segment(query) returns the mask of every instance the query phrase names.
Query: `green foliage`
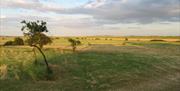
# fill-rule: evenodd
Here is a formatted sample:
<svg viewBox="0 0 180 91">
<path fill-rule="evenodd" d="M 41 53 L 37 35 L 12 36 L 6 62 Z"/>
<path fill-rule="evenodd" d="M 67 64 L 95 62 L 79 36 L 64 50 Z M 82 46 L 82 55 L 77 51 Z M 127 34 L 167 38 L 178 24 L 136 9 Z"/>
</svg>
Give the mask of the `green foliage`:
<svg viewBox="0 0 180 91">
<path fill-rule="evenodd" d="M 27 39 L 26 42 L 30 45 L 37 45 L 41 48 L 43 48 L 43 44 L 44 45 L 51 43 L 52 43 L 52 42 L 51 38 L 42 33 L 37 33 L 33 35 L 32 34 L 31 38 Z"/>
<path fill-rule="evenodd" d="M 13 45 L 13 41 L 8 41 L 4 43 L 4 47 L 5 46 Z"/>
<path fill-rule="evenodd" d="M 23 24 L 24 24 L 21 30 L 23 31 L 25 36 L 28 36 L 28 39 L 25 41 L 27 41 L 29 45 L 37 45 L 41 48 L 43 48 L 43 45 L 45 45 L 49 43 L 53 43 L 52 42 L 51 38 L 45 35 L 44 32 L 48 32 L 46 25 L 46 22 L 42 21 L 40 23 L 39 19 L 38 21 L 28 22 L 24 20 L 25 21 L 20 22 Z"/>
<path fill-rule="evenodd" d="M 24 45 L 24 42 L 22 38 L 18 37 L 16 37 L 13 42 L 15 46 L 16 45 Z"/>
<path fill-rule="evenodd" d="M 82 43 L 78 40 L 74 40 L 76 39 L 69 38 L 68 41 L 70 42 L 74 52 L 75 52 L 76 48 L 76 46 L 80 45 Z"/>
<path fill-rule="evenodd" d="M 40 22 L 39 20 L 31 22 L 28 22 L 24 20 L 20 23 L 24 24 L 24 25 L 21 29 L 22 31 L 26 31 L 28 33 L 26 34 L 32 35 L 36 33 L 44 32 L 48 32 L 46 25 L 46 22 L 42 21 Z"/>
<path fill-rule="evenodd" d="M 13 45 L 24 45 L 24 42 L 22 38 L 18 37 L 17 37 L 13 40 L 15 41 L 7 41 L 4 45 L 4 46 Z"/>
</svg>

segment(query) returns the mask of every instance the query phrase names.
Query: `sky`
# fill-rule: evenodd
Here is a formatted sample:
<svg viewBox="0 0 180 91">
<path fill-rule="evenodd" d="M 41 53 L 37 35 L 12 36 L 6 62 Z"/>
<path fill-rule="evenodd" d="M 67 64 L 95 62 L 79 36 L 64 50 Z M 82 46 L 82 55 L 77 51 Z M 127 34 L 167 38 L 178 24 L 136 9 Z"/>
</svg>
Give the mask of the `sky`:
<svg viewBox="0 0 180 91">
<path fill-rule="evenodd" d="M 4 35 L 5 36 L 19 36 L 23 35 L 21 29 L 22 25 L 20 22 L 23 20 L 31 21 L 42 20 L 47 22 L 47 27 L 49 31 L 47 34 L 51 36 L 88 36 L 101 35 L 124 36 L 180 36 L 180 0 L 0 0 L 0 36 Z"/>
</svg>

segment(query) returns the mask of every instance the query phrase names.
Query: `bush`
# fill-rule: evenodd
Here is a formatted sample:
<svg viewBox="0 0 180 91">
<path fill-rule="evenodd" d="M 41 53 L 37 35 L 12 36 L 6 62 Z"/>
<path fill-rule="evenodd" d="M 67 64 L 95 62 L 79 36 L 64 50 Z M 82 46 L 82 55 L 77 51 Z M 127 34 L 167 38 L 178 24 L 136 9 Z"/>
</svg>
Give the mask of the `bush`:
<svg viewBox="0 0 180 91">
<path fill-rule="evenodd" d="M 100 38 L 95 38 L 95 40 L 100 40 Z"/>
<path fill-rule="evenodd" d="M 15 45 L 24 45 L 24 42 L 22 38 L 17 37 L 13 40 L 15 41 L 9 41 L 5 42 L 4 46 Z"/>
<path fill-rule="evenodd" d="M 128 41 L 128 38 L 125 38 L 125 41 Z"/>
<path fill-rule="evenodd" d="M 123 42 L 122 45 L 126 45 L 126 42 Z"/>
<path fill-rule="evenodd" d="M 44 45 L 51 44 L 52 43 L 52 39 L 46 35 L 42 33 L 37 33 L 35 34 L 25 41 L 29 44 L 27 45 L 32 45 L 36 44 L 37 45 L 42 49 Z"/>
<path fill-rule="evenodd" d="M 55 37 L 55 39 L 59 39 L 59 37 Z"/>
<path fill-rule="evenodd" d="M 9 41 L 5 42 L 4 46 L 6 46 L 13 45 L 13 41 Z"/>
<path fill-rule="evenodd" d="M 24 42 L 22 38 L 16 37 L 13 42 L 14 45 L 24 45 Z"/>
<path fill-rule="evenodd" d="M 153 41 L 162 42 L 166 40 L 157 39 L 153 39 L 149 41 Z"/>
</svg>

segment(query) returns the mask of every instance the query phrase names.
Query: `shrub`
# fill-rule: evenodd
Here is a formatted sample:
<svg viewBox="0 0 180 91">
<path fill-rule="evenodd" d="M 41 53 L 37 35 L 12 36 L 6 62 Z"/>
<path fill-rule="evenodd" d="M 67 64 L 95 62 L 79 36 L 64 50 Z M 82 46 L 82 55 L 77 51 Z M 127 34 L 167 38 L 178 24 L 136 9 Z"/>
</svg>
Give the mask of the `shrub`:
<svg viewBox="0 0 180 91">
<path fill-rule="evenodd" d="M 22 38 L 17 37 L 13 40 L 15 41 L 7 41 L 4 45 L 4 46 L 15 45 L 24 45 L 24 42 Z"/>
<path fill-rule="evenodd" d="M 95 38 L 95 40 L 100 40 L 100 38 Z"/>
<path fill-rule="evenodd" d="M 55 39 L 59 39 L 59 37 L 55 37 Z"/>
<path fill-rule="evenodd" d="M 153 41 L 162 42 L 166 40 L 157 39 L 153 39 L 149 41 Z"/>
<path fill-rule="evenodd" d="M 13 45 L 24 45 L 24 42 L 22 38 L 16 37 L 13 42 Z"/>
<path fill-rule="evenodd" d="M 123 42 L 122 45 L 126 45 L 126 42 Z"/>
<path fill-rule="evenodd" d="M 5 42 L 4 46 L 6 46 L 13 45 L 13 41 L 9 41 Z"/>
<path fill-rule="evenodd" d="M 25 41 L 29 44 L 27 45 L 38 45 L 38 47 L 40 47 L 42 49 L 44 45 L 51 44 L 52 42 L 51 38 L 46 35 L 42 33 L 35 33 L 34 35 L 30 36 L 30 38 Z"/>
<path fill-rule="evenodd" d="M 128 38 L 125 38 L 125 41 L 128 41 Z"/>
</svg>

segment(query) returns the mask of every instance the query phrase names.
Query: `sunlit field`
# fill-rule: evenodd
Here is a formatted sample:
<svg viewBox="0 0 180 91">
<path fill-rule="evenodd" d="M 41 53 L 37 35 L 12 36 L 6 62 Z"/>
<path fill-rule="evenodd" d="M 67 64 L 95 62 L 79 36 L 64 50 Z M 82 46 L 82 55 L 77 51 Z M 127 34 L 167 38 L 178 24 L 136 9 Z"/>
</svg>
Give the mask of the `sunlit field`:
<svg viewBox="0 0 180 91">
<path fill-rule="evenodd" d="M 37 64 L 34 64 L 35 58 L 33 53 L 32 48 L 26 45 L 22 46 L 0 46 L 0 91 L 180 91 L 180 37 L 126 37 L 129 39 L 125 41 L 125 37 L 119 37 L 101 36 L 97 37 L 96 36 L 92 37 L 72 37 L 81 41 L 83 43 L 77 47 L 77 50 L 74 54 L 70 45 L 68 41 L 67 42 L 68 37 L 52 37 L 53 43 L 45 46 L 43 49 L 51 68 L 53 72 L 51 75 L 47 74 L 44 62 L 42 57 L 40 53 L 36 49 L 37 55 Z M 12 37 L 1 37 L 0 44 L 3 45 L 6 41 L 15 39 Z"/>
</svg>

